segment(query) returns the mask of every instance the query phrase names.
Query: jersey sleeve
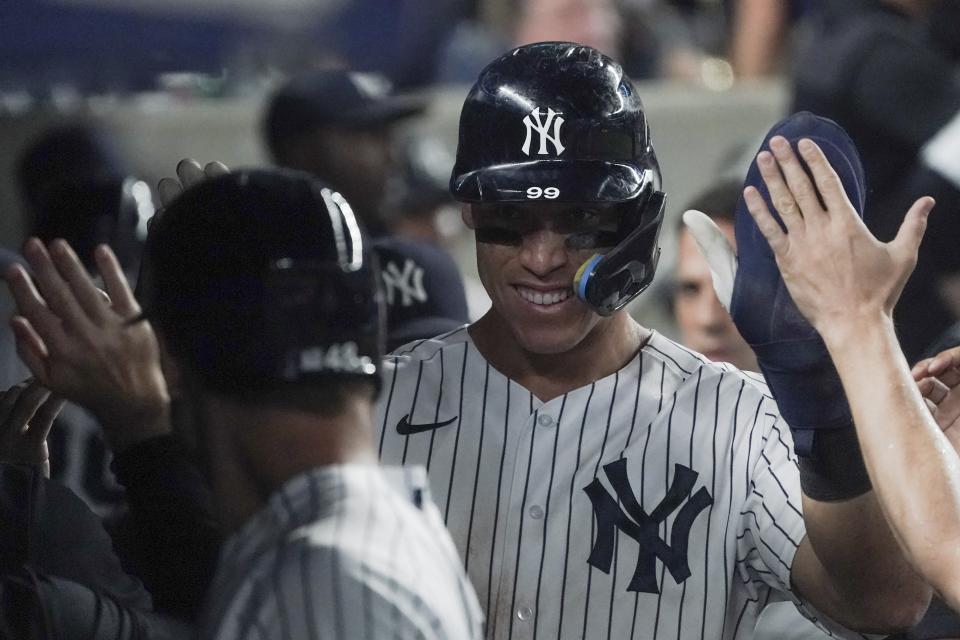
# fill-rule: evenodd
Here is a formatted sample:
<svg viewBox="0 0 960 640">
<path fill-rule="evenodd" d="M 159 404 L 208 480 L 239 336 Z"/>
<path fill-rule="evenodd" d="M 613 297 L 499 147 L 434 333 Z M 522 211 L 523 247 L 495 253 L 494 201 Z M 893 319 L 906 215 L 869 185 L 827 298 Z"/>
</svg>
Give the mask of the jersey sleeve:
<svg viewBox="0 0 960 640">
<path fill-rule="evenodd" d="M 766 399 L 756 419 L 754 438 L 758 440 L 759 450 L 753 465 L 749 492 L 741 513 L 740 530 L 738 534 L 737 570 L 742 580 L 766 585 L 778 591 L 789 601 L 828 638 L 866 639 L 870 637 L 844 628 L 818 612 L 792 589 L 791 570 L 796 552 L 806 533 L 802 510 L 802 494 L 797 457 L 793 449 L 792 435 L 772 399 Z"/>
<path fill-rule="evenodd" d="M 752 460 L 749 492 L 741 510 L 738 537 L 738 569 L 743 579 L 762 582 L 781 592 L 791 593 L 790 569 L 798 547 L 805 534 L 803 519 L 798 468 L 791 435 L 772 401 L 764 400 L 752 426 L 754 442 L 750 444 L 759 452 Z"/>
<path fill-rule="evenodd" d="M 434 611 L 416 589 L 411 589 L 395 578 L 364 566 L 332 547 L 312 547 L 306 542 L 289 546 L 283 553 L 284 563 L 274 574 L 271 580 L 253 584 L 248 592 L 239 627 L 223 627 L 217 637 L 222 640 L 229 638 L 273 640 L 292 638 L 339 638 L 345 640 L 380 638 L 439 640 L 456 637 L 468 640 L 480 640 L 479 629 L 468 631 L 467 619 L 452 612 Z"/>
</svg>

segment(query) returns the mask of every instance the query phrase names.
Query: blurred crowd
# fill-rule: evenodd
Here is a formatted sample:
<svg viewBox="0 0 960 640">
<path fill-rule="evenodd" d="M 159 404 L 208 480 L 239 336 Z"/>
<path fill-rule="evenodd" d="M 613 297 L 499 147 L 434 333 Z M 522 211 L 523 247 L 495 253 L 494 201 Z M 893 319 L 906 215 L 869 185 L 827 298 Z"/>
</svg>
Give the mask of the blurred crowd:
<svg viewBox="0 0 960 640">
<path fill-rule="evenodd" d="M 0 81 L 0 118 L 9 124 L 43 111 L 48 123 L 18 147 L 3 146 L 9 174 L 0 178 L 16 195 L 20 224 L 7 220 L 1 265 L 28 264 L 20 250 L 24 238 L 66 239 L 99 287 L 95 247 L 109 244 L 132 286 L 137 282 L 150 219 L 174 187 L 149 184 L 129 146 L 103 123 L 102 106 L 161 92 L 188 106 L 197 98 L 227 101 L 238 96 L 255 96 L 258 116 L 254 136 L 272 166 L 305 172 L 338 190 L 373 243 L 387 307 L 387 351 L 451 331 L 482 318 L 492 304 L 462 243 L 471 236 L 448 189 L 456 144 L 433 124 L 437 102 L 453 91 L 459 100 L 487 62 L 518 45 L 542 41 L 570 41 L 593 47 L 617 60 L 645 95 L 679 84 L 714 92 L 739 92 L 772 82 L 787 89 L 786 113 L 810 111 L 833 120 L 845 129 L 862 156 L 867 187 L 864 221 L 880 241 L 893 240 L 910 202 L 929 194 L 939 203 L 919 252 L 919 262 L 894 313 L 898 338 L 910 365 L 960 343 L 960 3 L 950 0 L 453 0 L 356 0 L 286 11 L 298 21 L 279 20 L 246 39 L 225 38 L 213 69 L 203 47 L 177 53 L 177 67 L 161 69 L 162 44 L 149 67 L 153 84 L 125 79 L 121 64 L 87 70 L 65 43 L 46 69 L 0 45 L 0 56 L 9 55 L 12 72 Z M 733 160 L 716 168 L 715 180 L 688 202 L 669 202 L 670 219 L 661 242 L 665 264 L 636 316 L 666 318 L 663 332 L 704 357 L 755 372 L 758 360 L 714 292 L 711 270 L 678 216 L 687 208 L 705 212 L 734 243 L 734 211 L 741 196 L 744 162 Z M 47 440 L 51 478 L 74 491 L 120 540 L 138 535 L 127 517 L 127 499 L 99 421 L 85 408 L 69 401 L 58 415 Z M 960 638 L 960 619 L 936 601 L 921 624 L 903 635 L 908 638 Z M 0 327 L 0 388 L 7 390 L 31 374 L 19 357 L 14 332 Z M 0 34 L 16 25 L 37 28 L 60 7 L 51 3 L 0 9 Z M 758 628 L 758 637 L 825 637 L 772 607 Z M 155 8 L 125 17 L 132 28 L 178 14 Z M 221 24 L 222 12 L 176 18 L 190 23 Z M 739 142 L 753 150 L 772 122 L 757 122 L 754 136 Z M 14 312 L 14 301 L 5 291 L 0 297 L 4 320 Z M 252 20 L 242 17 L 225 24 L 248 35 Z M 63 10 L 75 12 L 85 3 L 75 2 Z"/>
</svg>

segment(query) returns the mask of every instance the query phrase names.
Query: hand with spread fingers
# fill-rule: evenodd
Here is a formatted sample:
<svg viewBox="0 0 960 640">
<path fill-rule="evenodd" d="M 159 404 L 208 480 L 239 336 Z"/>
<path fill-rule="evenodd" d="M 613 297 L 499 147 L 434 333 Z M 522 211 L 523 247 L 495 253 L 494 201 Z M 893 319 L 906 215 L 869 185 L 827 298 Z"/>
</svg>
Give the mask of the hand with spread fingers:
<svg viewBox="0 0 960 640">
<path fill-rule="evenodd" d="M 54 394 L 31 378 L 7 389 L 0 396 L 0 462 L 36 465 L 40 467 L 45 477 L 50 478 L 50 467 L 47 437 L 54 421 L 64 405 L 64 399 Z"/>
<path fill-rule="evenodd" d="M 35 237 L 26 243 L 23 252 L 34 274 L 32 279 L 22 266 L 16 265 L 7 270 L 6 279 L 17 306 L 17 313 L 11 321 L 19 354 L 38 382 L 55 393 L 90 410 L 102 424 L 106 441 L 115 451 L 146 438 L 169 432 L 168 412 L 169 398 L 161 367 L 157 340 L 149 322 L 136 320 L 141 313 L 116 258 L 108 246 L 97 247 L 95 258 L 112 304 L 95 286 L 72 248 L 62 240 L 53 241 L 48 248 Z"/>
<path fill-rule="evenodd" d="M 882 512 L 904 556 L 914 570 L 955 610 L 960 610 L 960 553 L 952 542 L 960 536 L 960 459 L 957 455 L 960 396 L 954 390 L 960 381 L 960 351 L 946 352 L 918 364 L 911 373 L 894 330 L 892 311 L 914 266 L 934 199 L 922 196 L 909 209 L 894 240 L 882 244 L 868 230 L 845 195 L 835 172 L 817 146 L 807 139 L 798 141 L 799 159 L 785 140 L 775 140 L 756 160 L 782 224 L 776 220 L 758 191 L 750 187 L 743 193 L 750 213 L 773 252 L 787 287 L 798 308 L 823 337 L 846 394 L 867 471 Z M 809 178 L 800 160 L 809 168 Z"/>
<path fill-rule="evenodd" d="M 776 221 L 756 188 L 749 187 L 743 192 L 747 207 L 770 246 L 792 298 L 804 315 L 829 344 L 832 338 L 843 340 L 866 319 L 889 317 L 916 262 L 918 249 L 934 202 L 930 197 L 919 198 L 908 212 L 895 239 L 888 243 L 879 242 L 870 232 L 849 201 L 839 178 L 820 148 L 808 139 L 800 140 L 796 147 L 813 177 L 813 183 L 786 138 L 776 137 L 770 141 L 770 151 L 761 151 L 757 158 L 759 168 L 784 227 Z"/>
<path fill-rule="evenodd" d="M 955 449 L 960 453 L 960 347 L 955 347 L 941 352 L 935 356 L 918 362 L 911 371 L 926 405 L 938 425 Z"/>
</svg>

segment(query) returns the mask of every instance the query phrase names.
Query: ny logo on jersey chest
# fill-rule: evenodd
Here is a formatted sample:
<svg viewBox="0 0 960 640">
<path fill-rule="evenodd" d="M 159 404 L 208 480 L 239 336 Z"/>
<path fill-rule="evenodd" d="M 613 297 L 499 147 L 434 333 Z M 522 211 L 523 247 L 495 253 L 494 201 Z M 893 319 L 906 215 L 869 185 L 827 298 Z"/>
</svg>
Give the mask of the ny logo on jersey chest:
<svg viewBox="0 0 960 640">
<path fill-rule="evenodd" d="M 676 463 L 672 481 L 665 496 L 649 515 L 636 498 L 627 475 L 627 459 L 620 459 L 604 466 L 604 471 L 616 494 L 616 499 L 608 493 L 597 477 L 584 490 L 591 501 L 597 526 L 597 536 L 587 563 L 605 573 L 610 573 L 618 531 L 626 534 L 640 546 L 636 569 L 626 590 L 647 593 L 660 593 L 656 571 L 658 558 L 678 584 L 691 575 L 688 563 L 688 544 L 691 527 L 699 514 L 714 501 L 705 487 L 701 487 L 694 495 L 690 493 L 698 477 L 698 472 Z M 659 535 L 660 525 L 676 511 L 671 528 L 669 545 Z"/>
</svg>

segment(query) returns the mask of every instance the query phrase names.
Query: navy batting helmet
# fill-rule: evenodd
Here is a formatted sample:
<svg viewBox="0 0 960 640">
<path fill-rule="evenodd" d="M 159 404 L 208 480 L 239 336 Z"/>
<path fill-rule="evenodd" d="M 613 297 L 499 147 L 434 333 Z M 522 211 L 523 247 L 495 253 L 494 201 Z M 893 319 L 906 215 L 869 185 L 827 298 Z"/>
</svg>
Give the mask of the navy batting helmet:
<svg viewBox="0 0 960 640">
<path fill-rule="evenodd" d="M 231 394 L 331 376 L 352 376 L 379 382 L 384 319 L 375 260 L 346 199 L 307 175 L 295 172 L 254 170 L 236 172 L 206 180 L 186 190 L 161 214 L 151 228 L 146 247 L 143 299 L 145 315 L 157 324 L 175 353 L 191 363 L 208 388 Z"/>
<path fill-rule="evenodd" d="M 520 46 L 485 67 L 466 99 L 461 114 L 457 155 L 449 187 L 455 199 L 470 203 L 552 202 L 618 204 L 619 222 L 615 235 L 605 246 L 613 248 L 583 264 L 574 287 L 577 294 L 601 314 L 607 315 L 623 307 L 651 283 L 659 256 L 657 241 L 664 208 L 660 174 L 641 100 L 618 64 L 595 49 L 571 43 L 549 42 Z"/>
</svg>

